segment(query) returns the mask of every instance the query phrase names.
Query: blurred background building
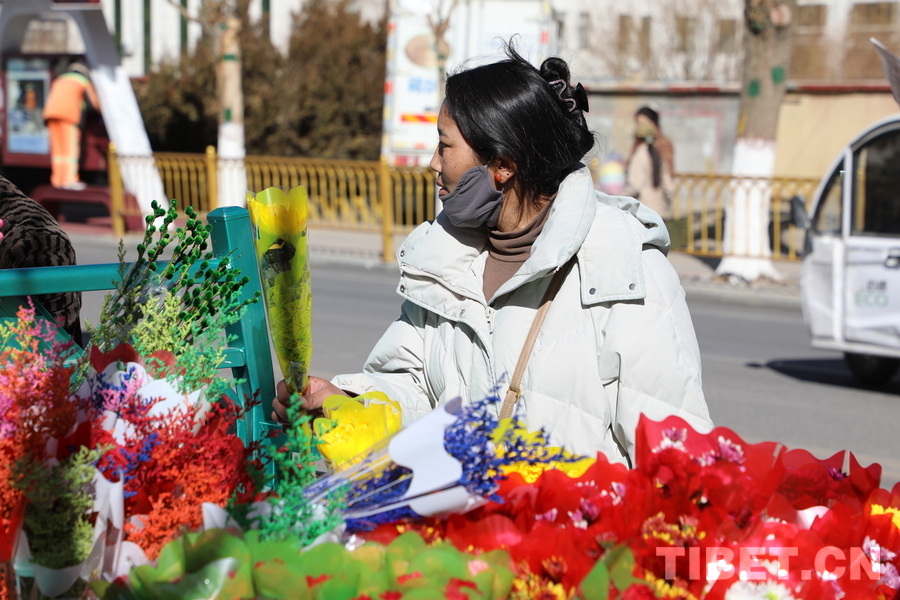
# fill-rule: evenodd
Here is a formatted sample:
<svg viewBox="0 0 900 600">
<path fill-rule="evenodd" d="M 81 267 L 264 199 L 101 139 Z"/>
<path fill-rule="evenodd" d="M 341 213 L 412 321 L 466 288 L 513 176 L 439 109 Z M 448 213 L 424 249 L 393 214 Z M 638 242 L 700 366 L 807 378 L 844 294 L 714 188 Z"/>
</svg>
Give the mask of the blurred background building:
<svg viewBox="0 0 900 600">
<path fill-rule="evenodd" d="M 624 3 L 607 0 L 569 0 L 555 3 L 561 26 L 560 53 L 572 59 L 573 67 L 592 92 L 590 117 L 593 128 L 607 133 L 610 147 L 621 152 L 630 148 L 634 111 L 643 104 L 652 104 L 662 115 L 662 129 L 675 143 L 676 172 L 729 173 L 738 117 L 744 2 L 732 0 L 648 0 Z M 872 2 L 863 0 L 799 0 L 796 13 L 793 50 L 789 70 L 788 95 L 781 108 L 775 175 L 820 177 L 843 143 L 868 124 L 898 110 L 882 73 L 881 63 L 868 38 L 875 37 L 896 52 L 900 47 L 900 25 L 897 1 Z"/>
<path fill-rule="evenodd" d="M 603 136 L 604 146 L 599 157 L 614 150 L 627 157 L 632 143 L 632 116 L 638 107 L 648 103 L 660 112 L 662 129 L 675 145 L 675 172 L 726 173 L 730 171 L 738 114 L 744 3 L 739 0 L 505 0 L 513 12 L 519 4 L 541 4 L 552 16 L 556 29 L 550 33 L 558 54 L 570 60 L 574 80 L 581 80 L 590 93 L 589 124 Z M 900 50 L 900 2 L 893 0 L 799 0 L 796 14 L 793 52 L 789 69 L 789 92 L 781 110 L 775 175 L 819 177 L 847 139 L 872 121 L 897 111 L 869 38 L 874 36 L 896 53 Z M 121 53 L 123 66 L 132 77 L 143 77 L 158 64 L 194 47 L 202 34 L 201 26 L 185 18 L 177 6 L 168 0 L 99 0 Z M 63 18 L 51 14 L 31 23 L 23 51 L 78 53 L 83 44 L 75 28 Z M 249 16 L 263 23 L 276 47 L 287 48 L 293 22 L 291 15 L 301 7 L 304 0 L 249 0 Z M 357 0 L 351 4 L 366 20 L 381 20 L 391 4 L 386 0 Z M 197 11 L 202 0 L 174 0 L 188 11 Z M 456 11 L 485 0 L 457 0 Z"/>
</svg>

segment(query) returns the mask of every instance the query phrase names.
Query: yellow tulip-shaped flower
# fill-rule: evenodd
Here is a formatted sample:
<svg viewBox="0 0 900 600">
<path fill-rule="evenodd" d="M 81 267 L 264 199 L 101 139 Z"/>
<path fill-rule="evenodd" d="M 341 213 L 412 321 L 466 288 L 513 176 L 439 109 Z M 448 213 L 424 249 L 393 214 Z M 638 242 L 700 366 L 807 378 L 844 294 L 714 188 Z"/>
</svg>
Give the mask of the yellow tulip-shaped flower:
<svg viewBox="0 0 900 600">
<path fill-rule="evenodd" d="M 276 188 L 270 188 L 255 195 L 248 193 L 248 206 L 256 237 L 256 248 L 270 328 L 277 357 L 286 381 L 291 392 L 300 392 L 306 387 L 311 349 L 311 292 L 307 242 L 308 199 L 304 187 L 296 187 L 287 194 Z"/>
</svg>

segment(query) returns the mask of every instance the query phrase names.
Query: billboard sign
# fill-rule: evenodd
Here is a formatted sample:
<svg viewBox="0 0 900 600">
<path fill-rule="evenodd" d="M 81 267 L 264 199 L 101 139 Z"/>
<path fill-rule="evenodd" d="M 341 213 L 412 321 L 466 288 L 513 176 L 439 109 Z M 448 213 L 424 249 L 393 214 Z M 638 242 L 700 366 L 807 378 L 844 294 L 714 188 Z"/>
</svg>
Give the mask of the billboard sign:
<svg viewBox="0 0 900 600">
<path fill-rule="evenodd" d="M 49 59 L 38 57 L 18 57 L 8 59 L 5 72 L 6 106 L 6 150 L 11 153 L 45 155 L 49 154 L 49 135 L 42 116 L 50 84 L 50 68 Z"/>
</svg>

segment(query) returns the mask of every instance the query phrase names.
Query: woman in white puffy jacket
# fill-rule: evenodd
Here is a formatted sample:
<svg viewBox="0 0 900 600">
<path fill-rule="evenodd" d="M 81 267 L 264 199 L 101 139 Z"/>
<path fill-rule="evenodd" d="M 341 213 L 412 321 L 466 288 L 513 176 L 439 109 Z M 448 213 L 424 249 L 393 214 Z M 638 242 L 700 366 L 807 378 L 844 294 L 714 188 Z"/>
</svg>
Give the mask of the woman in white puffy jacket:
<svg viewBox="0 0 900 600">
<path fill-rule="evenodd" d="M 509 48 L 508 59 L 451 75 L 438 121 L 439 143 L 432 160 L 443 205 L 439 218 L 418 227 L 398 250 L 402 312 L 373 349 L 361 374 L 340 375 L 329 382 L 312 376 L 303 396 L 304 409 L 316 410 L 329 395 L 381 391 L 401 404 L 405 423 L 458 396 L 470 403 L 492 394 L 504 397 L 545 293 L 558 270 L 565 274 L 527 358 L 515 411 L 532 431 L 544 427 L 552 443 L 582 454 L 605 453 L 611 461 L 632 462 L 635 431 L 641 413 L 657 421 L 675 413 L 703 432 L 712 427 L 702 390 L 699 351 L 680 281 L 666 258 L 669 237 L 659 216 L 633 199 L 596 193 L 589 172 L 579 161 L 595 144 L 583 117 L 588 101 L 581 85 L 571 87 L 567 64 L 557 57 L 545 60 L 539 71 Z M 283 422 L 289 395 L 282 381 L 274 406 L 274 417 Z"/>
</svg>

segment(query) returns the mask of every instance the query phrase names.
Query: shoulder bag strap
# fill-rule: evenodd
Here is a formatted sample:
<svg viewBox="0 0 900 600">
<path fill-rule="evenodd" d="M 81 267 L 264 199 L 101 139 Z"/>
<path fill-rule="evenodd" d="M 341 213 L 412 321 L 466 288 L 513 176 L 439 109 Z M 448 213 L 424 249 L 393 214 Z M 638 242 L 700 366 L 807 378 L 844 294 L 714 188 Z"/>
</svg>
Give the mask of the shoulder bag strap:
<svg viewBox="0 0 900 600">
<path fill-rule="evenodd" d="M 500 410 L 500 419 L 510 418 L 521 394 L 520 387 L 521 379 L 538 334 L 553 299 L 560 288 L 562 283 L 575 260 L 575 255 L 556 272 L 545 293 L 528 334 Z"/>
</svg>

